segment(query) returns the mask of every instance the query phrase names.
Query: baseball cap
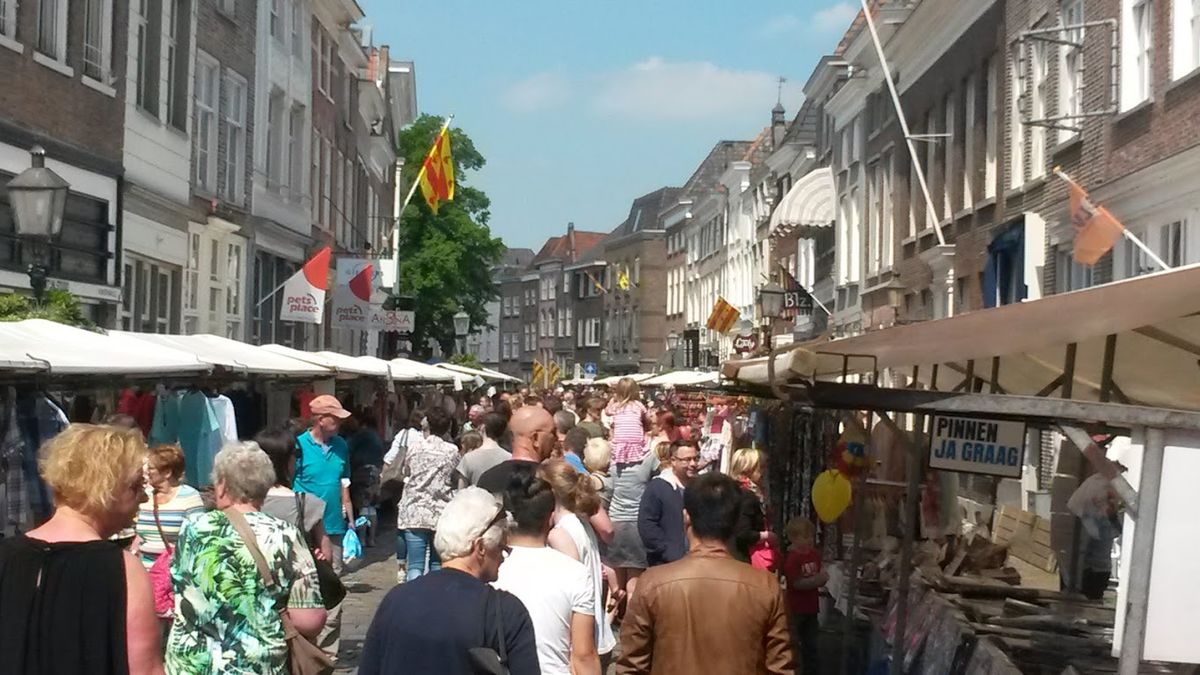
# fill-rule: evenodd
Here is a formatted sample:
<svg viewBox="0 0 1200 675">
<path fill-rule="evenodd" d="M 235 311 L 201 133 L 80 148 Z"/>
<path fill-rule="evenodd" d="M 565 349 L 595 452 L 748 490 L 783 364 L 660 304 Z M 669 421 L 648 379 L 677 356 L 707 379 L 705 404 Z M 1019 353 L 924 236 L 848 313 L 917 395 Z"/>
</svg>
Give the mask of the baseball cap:
<svg viewBox="0 0 1200 675">
<path fill-rule="evenodd" d="M 345 419 L 350 417 L 351 413 L 345 409 L 337 398 L 331 395 L 320 395 L 313 398 L 310 403 L 310 410 L 313 415 L 331 415 L 340 419 Z"/>
</svg>

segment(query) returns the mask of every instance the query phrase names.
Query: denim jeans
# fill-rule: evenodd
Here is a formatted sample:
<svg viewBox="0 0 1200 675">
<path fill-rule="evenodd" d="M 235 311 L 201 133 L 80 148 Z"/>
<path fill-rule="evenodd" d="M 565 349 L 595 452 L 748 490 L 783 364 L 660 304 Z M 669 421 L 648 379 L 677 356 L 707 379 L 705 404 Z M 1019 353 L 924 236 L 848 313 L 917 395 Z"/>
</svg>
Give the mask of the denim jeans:
<svg viewBox="0 0 1200 675">
<path fill-rule="evenodd" d="M 441 563 L 437 553 L 433 546 L 433 531 L 426 529 L 411 529 L 403 531 L 407 550 L 407 561 L 406 580 L 411 581 L 426 573 L 440 569 Z"/>
<path fill-rule="evenodd" d="M 398 529 L 396 535 L 396 556 L 398 563 L 407 565 L 407 543 L 405 537 L 405 530 Z"/>
</svg>

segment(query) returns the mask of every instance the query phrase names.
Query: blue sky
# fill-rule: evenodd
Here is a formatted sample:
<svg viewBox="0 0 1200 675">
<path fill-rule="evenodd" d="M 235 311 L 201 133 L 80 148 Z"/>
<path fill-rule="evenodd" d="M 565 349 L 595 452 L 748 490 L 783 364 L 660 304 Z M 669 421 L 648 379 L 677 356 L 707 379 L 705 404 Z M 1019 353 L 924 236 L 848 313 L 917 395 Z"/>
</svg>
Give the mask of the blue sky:
<svg viewBox="0 0 1200 675">
<path fill-rule="evenodd" d="M 856 0 L 759 0 L 755 2 L 715 2 L 711 0 L 439 0 L 431 3 L 400 0 L 360 0 L 377 44 L 390 44 L 393 58 L 415 60 L 419 110 L 436 115 L 455 114 L 455 124 L 470 135 L 487 160 L 487 168 L 465 179 L 488 193 L 492 201 L 491 229 L 510 246 L 538 248 L 547 237 L 563 233 L 569 220 L 582 230 L 610 231 L 625 218 L 632 199 L 664 185 L 681 185 L 717 141 L 751 139 L 768 123 L 780 76 L 787 78 L 782 97 L 790 120 L 802 99 L 801 88 L 819 57 L 833 49 L 856 12 Z"/>
</svg>

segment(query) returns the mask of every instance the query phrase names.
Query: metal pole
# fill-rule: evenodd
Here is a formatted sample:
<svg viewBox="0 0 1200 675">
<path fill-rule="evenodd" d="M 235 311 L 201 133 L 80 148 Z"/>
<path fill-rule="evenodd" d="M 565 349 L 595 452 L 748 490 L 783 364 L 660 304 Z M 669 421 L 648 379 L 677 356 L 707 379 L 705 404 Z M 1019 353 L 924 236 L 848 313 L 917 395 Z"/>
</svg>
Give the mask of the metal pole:
<svg viewBox="0 0 1200 675">
<path fill-rule="evenodd" d="M 854 519 L 855 525 L 851 554 L 851 564 L 848 573 L 847 610 L 844 618 L 841 648 L 842 655 L 840 672 L 844 675 L 849 675 L 851 637 L 855 629 L 855 612 L 857 603 L 859 571 L 862 565 L 863 552 L 862 543 L 864 524 L 863 513 L 867 471 L 863 471 L 855 480 L 853 496 Z M 869 411 L 866 427 L 859 427 L 869 439 L 874 413 Z"/>
<path fill-rule="evenodd" d="M 1126 611 L 1118 671 L 1119 675 L 1138 675 L 1144 648 L 1157 514 L 1165 446 L 1165 432 L 1159 428 L 1146 428 L 1144 435 L 1144 448 L 1137 502 L 1138 519 L 1133 535 Z"/>
<path fill-rule="evenodd" d="M 392 290 L 393 295 L 400 295 L 400 257 L 399 253 L 400 221 L 404 211 L 411 200 L 426 170 L 424 160 L 403 202 L 396 208 L 395 219 L 392 235 L 392 254 L 395 273 Z M 428 153 L 426 159 L 432 154 L 433 149 L 437 147 L 437 140 L 446 133 L 455 115 L 451 114 L 445 119 L 444 123 Z"/>
<path fill-rule="evenodd" d="M 913 170 L 918 179 L 926 204 L 926 220 L 935 231 L 939 246 L 946 246 L 946 241 L 935 216 L 935 211 L 924 170 L 918 159 L 914 142 L 885 54 L 867 0 L 860 0 L 862 10 L 879 60 L 883 70 L 884 76 L 910 155 Z"/>
<path fill-rule="evenodd" d="M 902 436 L 898 436 L 907 447 L 908 455 L 905 502 L 904 501 L 905 528 L 900 553 L 900 566 L 897 587 L 897 618 L 892 647 L 892 658 L 890 666 L 890 675 L 902 675 L 905 652 L 905 635 L 908 623 L 910 580 L 912 573 L 913 550 L 918 525 L 917 508 L 920 485 L 923 454 L 918 444 L 909 442 Z M 916 426 L 917 430 L 924 431 L 924 416 L 920 416 Z"/>
</svg>

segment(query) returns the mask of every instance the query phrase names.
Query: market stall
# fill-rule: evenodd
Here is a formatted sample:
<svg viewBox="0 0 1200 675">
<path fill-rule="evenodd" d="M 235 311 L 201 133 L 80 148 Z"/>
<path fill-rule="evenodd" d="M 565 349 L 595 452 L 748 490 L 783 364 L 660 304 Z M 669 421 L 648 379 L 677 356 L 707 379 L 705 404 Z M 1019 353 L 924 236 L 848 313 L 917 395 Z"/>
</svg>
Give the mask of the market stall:
<svg viewBox="0 0 1200 675">
<path fill-rule="evenodd" d="M 837 596 L 850 617 L 870 618 L 891 637 L 891 672 L 905 672 L 944 636 L 945 611 L 928 620 L 922 593 L 932 591 L 929 607 L 952 603 L 959 655 L 988 661 L 990 669 L 964 672 L 1002 672 L 1018 663 L 1029 672 L 1058 672 L 1070 665 L 1082 672 L 1119 667 L 1106 654 L 1120 655 L 1119 673 L 1164 670 L 1151 661 L 1200 662 L 1195 643 L 1178 630 L 1200 601 L 1195 584 L 1163 558 L 1189 559 L 1200 529 L 1179 516 L 1200 473 L 1200 404 L 1195 383 L 1200 298 L 1194 293 L 1200 270 L 1194 266 L 1058 296 L 789 349 L 772 357 L 726 364 L 724 375 L 748 387 L 759 387 L 801 409 L 839 411 L 843 430 L 856 429 L 875 453 L 881 429 L 891 436 L 903 481 L 878 480 L 869 471 L 853 481 L 853 542 L 841 565 L 845 582 Z M 1038 430 L 1059 433 L 1077 447 L 1125 504 L 1117 601 L 1099 607 L 1078 603 L 1078 596 L 1032 587 L 1008 565 L 1020 554 L 1049 569 L 1055 556 L 1065 579 L 1071 576 L 1071 555 L 1049 545 L 1049 531 L 1078 518 L 1058 511 L 1084 475 L 1063 484 L 1056 476 L 1051 496 L 1055 511 L 1045 523 L 1018 513 L 1017 523 L 1031 523 L 1023 539 L 997 543 L 997 531 L 971 549 L 960 533 L 931 536 L 923 528 L 929 486 L 944 476 L 1020 476 L 1022 457 Z M 867 497 L 886 489 L 896 494 L 890 505 L 900 536 L 880 558 L 863 552 L 874 531 L 863 519 Z M 1134 464 L 1126 481 L 1106 459 L 1092 438 L 1126 438 Z M 861 601 L 872 592 L 884 594 L 878 607 Z M 891 565 L 890 575 L 872 577 L 868 569 Z M 921 663 L 920 672 L 942 672 Z"/>
<path fill-rule="evenodd" d="M 664 388 L 685 387 L 696 388 L 717 386 L 720 381 L 720 374 L 714 371 L 679 370 L 651 376 L 641 380 L 639 386 L 649 388 L 655 387 Z"/>
</svg>

